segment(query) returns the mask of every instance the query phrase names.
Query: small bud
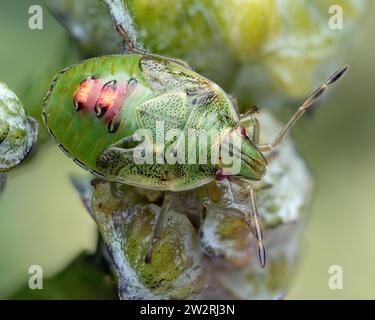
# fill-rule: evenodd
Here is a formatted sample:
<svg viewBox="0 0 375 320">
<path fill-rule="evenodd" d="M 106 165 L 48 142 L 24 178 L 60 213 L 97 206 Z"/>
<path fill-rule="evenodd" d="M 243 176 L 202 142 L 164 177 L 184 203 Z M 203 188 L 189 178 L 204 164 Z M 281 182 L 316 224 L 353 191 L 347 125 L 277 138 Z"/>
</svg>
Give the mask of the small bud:
<svg viewBox="0 0 375 320">
<path fill-rule="evenodd" d="M 37 123 L 32 119 L 27 116 L 21 103 L 17 96 L 4 84 L 0 82 L 0 172 L 6 172 L 12 169 L 22 162 L 31 150 L 32 146 L 36 141 L 37 135 Z"/>
<path fill-rule="evenodd" d="M 145 263 L 145 255 L 150 242 L 153 230 L 160 207 L 154 204 L 144 204 L 139 200 L 139 204 L 131 205 L 124 199 L 117 199 L 112 196 L 109 183 L 105 182 L 100 182 L 96 184 L 92 202 L 93 215 L 112 259 L 111 264 L 113 264 L 118 284 L 119 295 L 121 299 L 184 299 L 196 296 L 204 289 L 205 280 L 201 254 L 195 230 L 186 216 L 173 211 L 169 212 L 161 238 L 157 242 L 154 249 L 151 263 Z"/>
</svg>

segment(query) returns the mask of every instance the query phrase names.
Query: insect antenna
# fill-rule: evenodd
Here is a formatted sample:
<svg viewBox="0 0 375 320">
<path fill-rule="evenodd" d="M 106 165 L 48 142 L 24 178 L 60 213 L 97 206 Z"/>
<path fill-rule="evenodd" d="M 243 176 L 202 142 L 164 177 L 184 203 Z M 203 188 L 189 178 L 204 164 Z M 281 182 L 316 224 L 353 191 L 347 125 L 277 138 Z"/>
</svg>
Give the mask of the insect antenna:
<svg viewBox="0 0 375 320">
<path fill-rule="evenodd" d="M 258 146 L 259 150 L 263 152 L 266 151 L 270 151 L 282 142 L 289 132 L 290 130 L 306 111 L 310 107 L 316 102 L 329 87 L 340 79 L 341 79 L 344 74 L 348 71 L 349 67 L 347 64 L 339 69 L 323 84 L 316 89 L 303 103 L 297 110 L 290 119 L 277 136 L 272 143 Z"/>
</svg>

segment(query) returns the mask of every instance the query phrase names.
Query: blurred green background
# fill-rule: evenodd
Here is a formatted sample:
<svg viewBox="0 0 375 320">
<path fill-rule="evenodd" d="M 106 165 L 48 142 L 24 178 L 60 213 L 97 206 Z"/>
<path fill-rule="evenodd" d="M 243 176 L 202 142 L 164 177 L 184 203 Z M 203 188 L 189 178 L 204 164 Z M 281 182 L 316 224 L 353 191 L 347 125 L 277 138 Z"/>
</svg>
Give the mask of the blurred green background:
<svg viewBox="0 0 375 320">
<path fill-rule="evenodd" d="M 317 188 L 313 204 L 312 213 L 305 234 L 306 239 L 301 264 L 287 298 L 296 299 L 314 298 L 345 299 L 351 298 L 375 299 L 375 205 L 374 201 L 375 185 L 375 92 L 373 88 L 375 81 L 375 46 L 372 41 L 375 28 L 375 5 L 358 30 L 352 36 L 356 42 L 348 51 L 347 63 L 351 66 L 349 74 L 332 92 L 313 116 L 298 125 L 294 132 L 294 136 L 316 179 Z M 29 265 L 37 264 L 42 266 L 46 276 L 51 275 L 60 270 L 82 250 L 94 250 L 96 241 L 95 225 L 83 207 L 76 192 L 70 185 L 69 174 L 84 173 L 53 144 L 45 144 L 34 151 L 32 160 L 8 176 L 8 185 L 0 200 L 0 298 L 5 298 L 17 288 L 26 284 Z M 44 10 L 44 29 L 32 31 L 28 27 L 29 7 L 42 1 L 16 0 L 0 3 L 0 79 L 20 96 L 28 81 L 38 81 L 40 73 L 60 59 L 62 49 L 66 40 L 65 31 L 48 12 Z M 344 273 L 344 290 L 330 290 L 328 286 L 328 268 L 332 265 L 342 265 Z M 77 61 L 72 53 L 65 65 Z"/>
</svg>

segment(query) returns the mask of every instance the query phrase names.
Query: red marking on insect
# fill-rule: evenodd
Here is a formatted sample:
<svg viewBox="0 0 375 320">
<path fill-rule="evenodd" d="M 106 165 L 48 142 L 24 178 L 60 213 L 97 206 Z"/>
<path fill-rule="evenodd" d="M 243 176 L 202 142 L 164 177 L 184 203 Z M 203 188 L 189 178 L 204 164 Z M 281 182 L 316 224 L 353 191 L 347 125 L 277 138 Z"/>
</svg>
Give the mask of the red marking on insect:
<svg viewBox="0 0 375 320">
<path fill-rule="evenodd" d="M 111 121 L 115 117 L 122 105 L 124 100 L 126 88 L 124 83 L 119 83 L 115 80 L 108 82 L 103 86 L 98 99 L 96 103 L 95 110 L 98 117 L 103 117 L 107 121 Z"/>
<path fill-rule="evenodd" d="M 246 128 L 239 126 L 241 127 L 238 127 L 239 134 L 242 136 L 246 136 L 247 135 L 247 131 Z"/>
<path fill-rule="evenodd" d="M 218 181 L 222 181 L 226 179 L 229 176 L 224 174 L 222 169 L 218 169 L 220 170 L 217 170 L 215 174 L 215 179 Z"/>
<path fill-rule="evenodd" d="M 91 111 L 93 110 L 100 95 L 101 90 L 103 86 L 103 82 L 99 79 L 95 79 L 94 77 L 89 77 L 81 82 L 74 96 L 73 102 L 76 110 L 84 110 Z"/>
</svg>

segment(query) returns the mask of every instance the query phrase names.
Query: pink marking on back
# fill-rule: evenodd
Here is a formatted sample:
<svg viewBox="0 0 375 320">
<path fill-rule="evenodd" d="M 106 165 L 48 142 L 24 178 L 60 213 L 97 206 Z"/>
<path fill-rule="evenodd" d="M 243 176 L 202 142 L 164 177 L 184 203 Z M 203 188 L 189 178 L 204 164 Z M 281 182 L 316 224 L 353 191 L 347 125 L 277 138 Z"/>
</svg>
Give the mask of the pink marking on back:
<svg viewBox="0 0 375 320">
<path fill-rule="evenodd" d="M 239 126 L 241 127 L 238 127 L 239 134 L 242 136 L 247 136 L 247 132 L 246 128 Z"/>
<path fill-rule="evenodd" d="M 103 86 L 103 82 L 99 79 L 91 77 L 82 81 L 77 89 L 73 100 L 76 110 L 85 110 L 90 111 L 94 110 L 94 108 L 99 97 Z"/>
<path fill-rule="evenodd" d="M 99 97 L 96 103 L 96 107 L 97 115 L 104 118 L 106 122 L 110 122 L 118 113 L 124 101 L 126 89 L 125 83 L 119 83 L 116 81 L 112 81 L 105 84 L 102 89 Z"/>
</svg>

